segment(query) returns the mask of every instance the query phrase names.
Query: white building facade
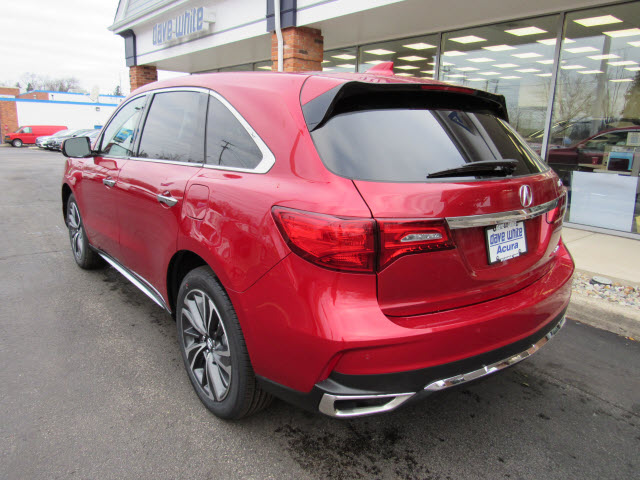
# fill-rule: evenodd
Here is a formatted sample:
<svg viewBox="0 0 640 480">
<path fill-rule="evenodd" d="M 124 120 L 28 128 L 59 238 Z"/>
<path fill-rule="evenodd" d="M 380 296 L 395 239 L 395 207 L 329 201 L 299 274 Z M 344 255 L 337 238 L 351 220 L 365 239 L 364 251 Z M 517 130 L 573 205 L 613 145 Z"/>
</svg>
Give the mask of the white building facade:
<svg viewBox="0 0 640 480">
<path fill-rule="evenodd" d="M 340 72 L 362 72 L 382 61 L 393 61 L 396 75 L 429 78 L 490 91 L 505 96 L 512 124 L 526 140 L 557 171 L 569 189 L 568 222 L 575 226 L 640 238 L 640 203 L 638 199 L 638 171 L 640 167 L 640 1 L 556 0 L 476 0 L 279 0 L 283 47 L 278 50 L 274 0 L 121 0 L 111 30 L 125 38 L 125 51 L 133 89 L 157 78 L 157 69 L 194 73 L 276 69 L 279 50 L 285 71 L 318 70 Z"/>
</svg>

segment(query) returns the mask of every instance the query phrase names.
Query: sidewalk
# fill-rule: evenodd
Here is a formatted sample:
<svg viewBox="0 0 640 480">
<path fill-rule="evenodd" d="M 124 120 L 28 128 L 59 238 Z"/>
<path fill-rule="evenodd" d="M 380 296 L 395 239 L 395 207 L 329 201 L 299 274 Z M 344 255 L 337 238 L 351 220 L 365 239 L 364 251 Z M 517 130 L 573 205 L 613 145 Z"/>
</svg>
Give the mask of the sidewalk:
<svg viewBox="0 0 640 480">
<path fill-rule="evenodd" d="M 584 289 L 585 278 L 590 278 L 595 275 L 607 278 L 624 286 L 634 287 L 637 291 L 640 284 L 640 240 L 626 238 L 563 227 L 563 239 L 574 259 L 577 271 L 574 283 L 573 293 L 567 316 L 573 319 L 625 336 L 640 339 L 640 307 L 619 304 L 614 298 L 604 299 Z"/>
<path fill-rule="evenodd" d="M 603 276 L 627 285 L 640 285 L 640 240 L 626 238 L 563 227 L 563 240 L 573 257 L 578 270 Z"/>
</svg>

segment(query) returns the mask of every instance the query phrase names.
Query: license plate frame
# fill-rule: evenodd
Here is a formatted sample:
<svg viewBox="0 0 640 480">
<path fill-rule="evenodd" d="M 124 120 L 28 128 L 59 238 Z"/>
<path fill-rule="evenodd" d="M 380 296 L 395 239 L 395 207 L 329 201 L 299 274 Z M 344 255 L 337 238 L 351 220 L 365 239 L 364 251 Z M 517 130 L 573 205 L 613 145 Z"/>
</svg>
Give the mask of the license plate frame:
<svg viewBox="0 0 640 480">
<path fill-rule="evenodd" d="M 524 221 L 517 221 L 513 222 L 508 222 L 486 227 L 485 230 L 485 243 L 488 263 L 491 265 L 518 257 L 523 254 L 527 253 L 528 249 L 526 238 L 526 229 Z"/>
</svg>

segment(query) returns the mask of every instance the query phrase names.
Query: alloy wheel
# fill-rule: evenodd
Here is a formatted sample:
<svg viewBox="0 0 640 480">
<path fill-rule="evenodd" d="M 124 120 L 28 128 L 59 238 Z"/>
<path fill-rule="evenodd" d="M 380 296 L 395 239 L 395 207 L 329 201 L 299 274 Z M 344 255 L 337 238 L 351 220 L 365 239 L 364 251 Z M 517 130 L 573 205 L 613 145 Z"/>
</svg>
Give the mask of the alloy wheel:
<svg viewBox="0 0 640 480">
<path fill-rule="evenodd" d="M 219 312 L 213 300 L 203 291 L 195 289 L 188 292 L 184 300 L 181 313 L 183 334 L 183 346 L 189 368 L 197 382 L 198 386 L 206 396 L 212 400 L 219 402 L 225 399 L 229 392 L 232 377 L 231 354 L 227 335 Z"/>
<path fill-rule="evenodd" d="M 76 258 L 81 258 L 83 251 L 83 232 L 81 219 L 77 205 L 75 202 L 70 202 L 67 214 L 67 223 L 69 230 L 71 245 L 73 253 Z"/>
</svg>

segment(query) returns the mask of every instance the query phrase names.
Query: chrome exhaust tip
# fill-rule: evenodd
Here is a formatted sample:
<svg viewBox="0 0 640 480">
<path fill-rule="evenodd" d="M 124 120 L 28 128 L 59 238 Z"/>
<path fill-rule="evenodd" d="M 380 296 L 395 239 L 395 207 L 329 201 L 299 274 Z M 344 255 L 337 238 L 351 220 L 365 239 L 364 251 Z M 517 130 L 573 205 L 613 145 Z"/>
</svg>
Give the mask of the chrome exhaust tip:
<svg viewBox="0 0 640 480">
<path fill-rule="evenodd" d="M 324 414 L 332 417 L 343 418 L 349 418 L 370 415 L 390 411 L 400 406 L 412 397 L 415 393 L 388 394 L 370 395 L 336 395 L 325 393 L 322 398 L 319 405 L 319 411 Z"/>
</svg>

